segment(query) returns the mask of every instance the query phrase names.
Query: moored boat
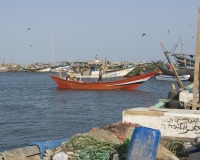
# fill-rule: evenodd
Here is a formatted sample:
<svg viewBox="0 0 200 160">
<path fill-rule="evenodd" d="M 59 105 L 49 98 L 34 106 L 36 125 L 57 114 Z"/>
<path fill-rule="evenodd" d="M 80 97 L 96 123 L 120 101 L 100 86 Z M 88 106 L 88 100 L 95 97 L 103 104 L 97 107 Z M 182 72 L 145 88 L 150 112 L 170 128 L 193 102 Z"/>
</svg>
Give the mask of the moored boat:
<svg viewBox="0 0 200 160">
<path fill-rule="evenodd" d="M 136 88 L 141 84 L 146 81 L 157 73 L 159 71 L 156 71 L 142 75 L 129 78 L 126 78 L 118 80 L 105 82 L 90 82 L 76 81 L 72 81 L 66 80 L 61 77 L 57 76 L 54 76 L 50 75 L 50 76 L 55 82 L 58 86 L 58 88 L 70 89 L 85 90 L 112 90 L 119 89 L 132 90 Z"/>
<path fill-rule="evenodd" d="M 194 80 L 194 69 L 192 68 L 180 67 L 179 70 L 176 70 L 179 76 L 186 75 L 190 75 L 189 79 L 187 80 L 192 81 Z M 163 67 L 156 64 L 155 64 L 162 73 L 163 75 L 168 76 L 173 76 L 174 78 L 175 74 L 172 70 L 171 70 Z"/>
<path fill-rule="evenodd" d="M 46 67 L 48 68 L 38 69 L 40 70 L 35 70 L 35 72 L 49 72 L 50 71 L 50 67 Z"/>
<path fill-rule="evenodd" d="M 19 65 L 23 71 L 28 72 L 49 72 L 50 68 L 50 65 L 48 64 L 37 64 L 33 65 Z"/>
<path fill-rule="evenodd" d="M 137 76 L 141 74 L 141 70 L 143 72 L 148 72 L 146 73 L 150 72 L 154 72 L 152 71 L 157 70 L 157 68 L 155 64 L 153 63 L 142 63 L 144 64 L 139 64 L 128 73 L 123 77 L 130 77 Z M 159 61 L 155 63 L 160 66 L 160 65 L 164 63 L 161 62 Z"/>
<path fill-rule="evenodd" d="M 156 80 L 160 80 L 173 81 L 177 81 L 177 78 L 175 76 L 163 75 L 158 75 L 157 77 L 156 75 Z M 181 79 L 179 80 L 186 81 L 190 78 L 190 75 L 182 75 L 178 77 Z"/>
<path fill-rule="evenodd" d="M 125 76 L 126 75 L 136 67 L 131 67 L 133 68 L 122 69 L 117 71 L 107 72 L 106 71 L 104 72 L 102 77 L 105 78 L 120 78 Z M 91 71 L 91 75 L 86 75 L 76 74 L 74 75 L 78 78 L 98 78 L 99 76 L 99 70 L 95 71 Z"/>
<path fill-rule="evenodd" d="M 8 68 L 6 67 L 0 67 L 0 72 L 7 72 L 8 70 Z"/>
</svg>

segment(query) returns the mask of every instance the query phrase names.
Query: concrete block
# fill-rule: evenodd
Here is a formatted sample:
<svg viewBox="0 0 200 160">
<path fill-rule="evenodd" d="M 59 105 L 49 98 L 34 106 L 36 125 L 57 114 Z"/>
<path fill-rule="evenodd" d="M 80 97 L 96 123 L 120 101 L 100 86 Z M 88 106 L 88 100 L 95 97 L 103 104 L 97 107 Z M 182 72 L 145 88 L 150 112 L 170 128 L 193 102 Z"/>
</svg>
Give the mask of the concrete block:
<svg viewBox="0 0 200 160">
<path fill-rule="evenodd" d="M 141 108 L 135 108 L 123 111 L 122 116 L 122 123 L 127 122 L 136 123 L 141 125 L 147 127 L 160 130 L 162 136 L 182 137 L 189 138 L 196 138 L 200 133 L 200 110 L 196 110 L 176 109 L 162 109 L 150 110 L 149 108 L 145 108 L 139 107 Z"/>
<path fill-rule="evenodd" d="M 184 90 L 180 92 L 179 95 L 179 101 L 181 101 L 187 103 L 191 100 L 193 100 L 193 93 L 189 93 L 189 91 L 188 90 Z M 198 98 L 198 93 L 197 96 Z"/>
</svg>

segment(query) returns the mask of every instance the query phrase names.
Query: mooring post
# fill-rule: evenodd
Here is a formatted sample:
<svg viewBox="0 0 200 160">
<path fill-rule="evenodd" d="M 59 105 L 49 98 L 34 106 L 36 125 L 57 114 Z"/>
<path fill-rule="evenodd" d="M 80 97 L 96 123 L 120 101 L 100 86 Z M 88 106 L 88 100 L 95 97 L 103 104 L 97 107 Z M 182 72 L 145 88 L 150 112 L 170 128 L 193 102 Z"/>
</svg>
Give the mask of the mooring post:
<svg viewBox="0 0 200 160">
<path fill-rule="evenodd" d="M 196 51 L 195 62 L 194 77 L 194 83 L 193 98 L 192 110 L 196 110 L 200 105 L 199 104 L 199 100 L 197 103 L 197 96 L 199 85 L 199 66 L 200 50 L 200 6 L 198 9 L 198 21 L 197 30 L 196 45 Z"/>
</svg>

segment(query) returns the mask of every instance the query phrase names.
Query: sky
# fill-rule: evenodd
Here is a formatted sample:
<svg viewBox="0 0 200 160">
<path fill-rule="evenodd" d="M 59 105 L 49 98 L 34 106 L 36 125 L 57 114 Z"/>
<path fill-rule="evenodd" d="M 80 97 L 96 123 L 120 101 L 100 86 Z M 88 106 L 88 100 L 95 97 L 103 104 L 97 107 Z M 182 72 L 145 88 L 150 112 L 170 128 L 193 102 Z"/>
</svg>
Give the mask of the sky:
<svg viewBox="0 0 200 160">
<path fill-rule="evenodd" d="M 196 54 L 196 38 L 197 32 L 198 10 L 200 6 L 200 0 L 133 0 L 33 0 L 1 0 L 0 11 L 0 63 L 14 63 L 23 64 L 43 62 L 56 62 L 67 61 L 69 62 L 94 60 L 96 54 L 101 61 L 105 59 L 111 62 L 130 61 L 137 62 L 144 61 L 148 62 L 160 60 L 166 61 L 163 49 L 159 43 L 162 42 L 166 50 L 171 51 L 178 44 L 175 51 L 177 53 L 181 53 L 183 47 L 185 54 Z M 182 37 L 182 46 L 179 38 Z"/>
</svg>

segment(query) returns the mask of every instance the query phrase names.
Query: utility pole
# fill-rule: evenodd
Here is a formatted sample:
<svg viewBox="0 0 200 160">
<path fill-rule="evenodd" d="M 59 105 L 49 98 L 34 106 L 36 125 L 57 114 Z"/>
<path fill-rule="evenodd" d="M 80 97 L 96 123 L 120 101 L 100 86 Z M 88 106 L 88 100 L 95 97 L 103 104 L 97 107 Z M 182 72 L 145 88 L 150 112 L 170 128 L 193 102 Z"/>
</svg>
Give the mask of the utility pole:
<svg viewBox="0 0 200 160">
<path fill-rule="evenodd" d="M 198 106 L 199 108 L 200 106 L 199 99 L 197 103 L 197 95 L 198 89 L 200 85 L 199 82 L 200 84 L 199 75 L 200 75 L 199 70 L 200 72 L 199 66 L 200 50 L 200 6 L 198 9 L 198 22 L 197 31 L 196 46 L 196 51 L 195 62 L 194 77 L 194 84 L 193 97 L 192 110 L 196 110 Z"/>
</svg>

